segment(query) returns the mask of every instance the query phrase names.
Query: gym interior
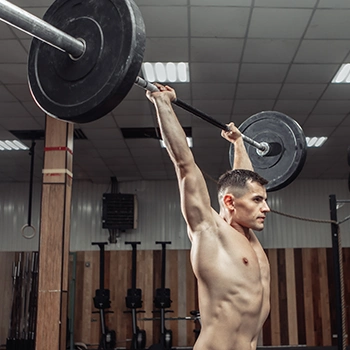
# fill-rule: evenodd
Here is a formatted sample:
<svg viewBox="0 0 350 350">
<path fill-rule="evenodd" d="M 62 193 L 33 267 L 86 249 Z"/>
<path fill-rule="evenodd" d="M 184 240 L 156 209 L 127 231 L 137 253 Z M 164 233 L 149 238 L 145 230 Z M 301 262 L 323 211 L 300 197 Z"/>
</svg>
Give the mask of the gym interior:
<svg viewBox="0 0 350 350">
<path fill-rule="evenodd" d="M 219 133 L 232 120 L 247 138 L 246 145 L 255 169 L 269 180 L 267 201 L 272 211 L 267 215 L 264 229 L 257 236 L 269 260 L 271 276 L 271 310 L 258 338 L 258 349 L 347 349 L 350 323 L 350 283 L 347 274 L 350 268 L 350 140 L 350 90 L 347 78 L 350 48 L 350 4 L 344 0 L 142 0 L 79 0 L 15 0 L 13 4 L 0 0 L 0 219 L 0 285 L 0 350 L 83 349 L 193 349 L 201 330 L 197 281 L 190 262 L 191 245 L 181 212 L 179 193 L 174 168 L 161 141 L 154 108 L 145 95 L 145 90 L 153 89 L 156 78 L 147 83 L 144 63 L 188 63 L 188 81 L 161 80 L 175 88 L 179 101 L 174 109 L 188 137 L 192 140 L 191 150 L 207 184 L 213 209 L 219 210 L 216 189 L 218 177 L 232 166 L 232 149 Z M 316 137 L 326 141 L 319 148 L 317 142 Z"/>
</svg>

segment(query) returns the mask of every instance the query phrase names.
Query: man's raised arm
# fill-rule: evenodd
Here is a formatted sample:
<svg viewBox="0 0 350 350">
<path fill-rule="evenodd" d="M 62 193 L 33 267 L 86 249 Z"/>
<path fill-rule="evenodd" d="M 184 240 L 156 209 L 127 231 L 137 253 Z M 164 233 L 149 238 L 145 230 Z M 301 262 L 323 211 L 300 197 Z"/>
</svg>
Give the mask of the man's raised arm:
<svg viewBox="0 0 350 350">
<path fill-rule="evenodd" d="M 227 125 L 231 131 L 222 131 L 221 134 L 225 139 L 234 144 L 234 156 L 233 169 L 244 169 L 254 171 L 253 167 L 246 149 L 244 143 L 243 139 L 240 132 L 233 122 Z"/>
</svg>

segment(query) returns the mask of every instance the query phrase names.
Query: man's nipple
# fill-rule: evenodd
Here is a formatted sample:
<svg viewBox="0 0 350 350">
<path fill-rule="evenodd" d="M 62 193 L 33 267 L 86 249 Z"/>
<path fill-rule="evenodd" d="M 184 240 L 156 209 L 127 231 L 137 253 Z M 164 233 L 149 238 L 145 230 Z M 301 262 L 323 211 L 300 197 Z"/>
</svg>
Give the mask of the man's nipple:
<svg viewBox="0 0 350 350">
<path fill-rule="evenodd" d="M 248 265 L 248 259 L 245 257 L 242 259 L 244 264 L 247 265 Z"/>
</svg>

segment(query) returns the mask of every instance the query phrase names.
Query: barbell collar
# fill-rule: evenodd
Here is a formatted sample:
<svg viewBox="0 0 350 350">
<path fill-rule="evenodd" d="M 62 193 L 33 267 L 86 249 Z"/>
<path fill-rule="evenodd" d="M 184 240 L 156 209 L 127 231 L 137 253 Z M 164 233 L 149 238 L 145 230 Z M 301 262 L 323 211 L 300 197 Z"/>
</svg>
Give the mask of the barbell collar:
<svg viewBox="0 0 350 350">
<path fill-rule="evenodd" d="M 176 99 L 171 102 L 184 109 L 206 121 L 219 128 L 225 131 L 230 131 L 229 127 L 225 124 L 221 123 L 207 114 L 188 104 L 183 101 L 176 98 Z M 268 154 L 269 150 L 269 145 L 266 143 L 260 143 L 248 137 L 243 134 L 241 134 L 244 141 L 250 144 L 256 148 L 260 151 L 259 155 L 264 155 Z M 153 92 L 158 92 L 159 90 L 156 85 L 149 82 L 138 76 L 135 81 L 136 85 L 146 90 Z"/>
<path fill-rule="evenodd" d="M 20 30 L 60 50 L 68 53 L 74 58 L 79 58 L 85 51 L 85 43 L 73 37 L 26 11 L 6 0 L 0 0 L 0 19 L 10 25 L 15 27 Z"/>
</svg>

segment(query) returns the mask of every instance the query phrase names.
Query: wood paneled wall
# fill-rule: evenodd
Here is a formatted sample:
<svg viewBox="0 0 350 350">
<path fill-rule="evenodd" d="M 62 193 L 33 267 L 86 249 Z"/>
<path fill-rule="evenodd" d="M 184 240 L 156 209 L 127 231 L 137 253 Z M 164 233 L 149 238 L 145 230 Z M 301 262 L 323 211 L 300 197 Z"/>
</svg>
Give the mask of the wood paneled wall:
<svg viewBox="0 0 350 350">
<path fill-rule="evenodd" d="M 271 311 L 263 329 L 263 344 L 275 346 L 280 345 L 293 345 L 324 346 L 337 345 L 336 339 L 332 336 L 337 334 L 335 301 L 334 278 L 332 248 L 304 248 L 302 249 L 270 249 L 266 250 L 271 266 Z M 350 285 L 347 273 L 350 268 L 350 249 L 346 248 L 343 253 L 345 292 L 346 316 L 346 329 L 348 329 L 349 321 Z"/>
<path fill-rule="evenodd" d="M 267 346 L 292 345 L 324 346 L 337 345 L 336 339 L 331 335 L 336 334 L 334 276 L 332 254 L 332 248 L 301 248 L 297 249 L 266 249 L 271 267 L 271 312 L 263 328 L 260 343 Z M 89 251 L 87 252 L 77 252 L 77 267 L 75 309 L 75 341 L 81 341 L 90 344 L 97 344 L 99 340 L 100 326 L 99 315 L 93 304 L 94 291 L 99 288 L 99 251 Z M 128 347 L 132 332 L 131 313 L 126 313 L 125 298 L 127 291 L 131 286 L 131 276 L 132 256 L 131 251 L 105 251 L 105 288 L 111 289 L 111 313 L 107 314 L 106 321 L 109 328 L 117 332 L 117 347 Z M 172 313 L 167 313 L 167 317 L 182 317 L 189 316 L 190 311 L 198 308 L 197 299 L 196 281 L 191 269 L 188 250 L 169 250 L 167 251 L 166 272 L 166 287 L 171 289 Z M 153 300 L 155 289 L 161 287 L 161 250 L 137 250 L 137 275 L 136 286 L 143 291 L 143 313 L 139 313 L 138 327 L 147 331 L 147 346 L 158 342 L 159 322 L 141 319 L 156 317 L 158 313 L 153 313 Z M 192 346 L 195 340 L 194 328 L 196 324 L 191 320 L 167 320 L 165 326 L 173 331 L 173 346 Z M 10 311 L 5 302 L 9 300 L 11 284 L 11 265 L 10 260 L 13 254 L 0 253 L 0 265 L 5 288 L 0 288 L 0 298 L 5 301 L 2 313 Z M 350 280 L 347 276 L 350 266 L 350 248 L 344 248 L 343 253 L 347 330 L 349 330 Z M 5 315 L 0 320 L 0 344 L 4 343 L 6 339 L 9 315 Z"/>
</svg>

